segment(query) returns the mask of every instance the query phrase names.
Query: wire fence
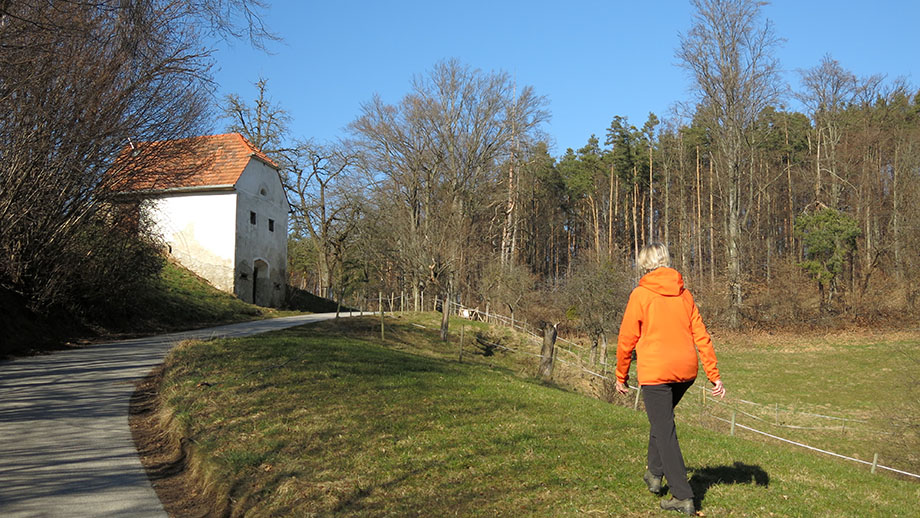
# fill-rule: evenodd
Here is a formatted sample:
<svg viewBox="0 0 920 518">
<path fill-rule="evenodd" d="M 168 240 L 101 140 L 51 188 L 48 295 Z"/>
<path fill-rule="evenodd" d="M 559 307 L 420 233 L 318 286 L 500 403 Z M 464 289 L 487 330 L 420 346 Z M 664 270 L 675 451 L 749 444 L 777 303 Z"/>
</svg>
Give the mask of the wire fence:
<svg viewBox="0 0 920 518">
<path fill-rule="evenodd" d="M 856 425 L 869 425 L 868 420 L 839 416 L 834 416 L 796 410 L 776 404 L 765 404 L 738 398 L 727 402 L 707 395 L 706 387 L 701 387 L 701 416 L 707 403 L 712 407 L 719 406 L 731 413 L 731 419 L 715 415 L 710 411 L 706 415 L 711 418 L 730 425 L 730 434 L 735 436 L 735 428 L 740 429 L 787 444 L 848 461 L 870 466 L 872 474 L 881 469 L 920 480 L 920 475 L 878 463 L 878 454 L 875 454 L 872 462 L 844 455 L 773 434 L 738 422 L 739 415 L 778 428 L 803 431 L 845 431 L 849 422 L 851 430 Z M 554 348 L 553 361 L 574 369 L 606 383 L 615 383 L 615 379 L 607 375 L 608 366 L 607 362 L 597 362 L 603 372 L 598 372 L 588 368 L 584 353 L 587 347 L 557 336 L 557 342 Z M 484 312 L 474 308 L 469 308 L 458 303 L 450 302 L 449 307 L 464 318 L 502 324 L 517 330 L 542 343 L 542 337 L 527 326 L 525 322 L 514 320 L 507 316 Z M 800 416 L 815 420 L 823 420 L 839 423 L 832 426 L 804 426 L 788 424 L 780 420 L 780 416 Z M 544 358 L 540 354 L 500 344 L 490 344 L 495 347 L 508 352 L 536 358 Z M 773 415 L 772 423 L 769 418 L 757 415 L 751 411 L 742 410 L 738 405 L 756 408 Z M 640 387 L 628 386 L 635 394 L 633 408 L 638 410 L 640 397 Z M 889 435 L 894 432 L 872 430 L 872 434 Z M 558 352 L 566 353 L 568 360 L 556 356 Z M 560 346 L 560 342 L 568 347 Z"/>
<path fill-rule="evenodd" d="M 709 402 L 731 409 L 732 417 L 728 419 L 708 413 L 708 417 L 731 425 L 730 435 L 734 435 L 735 428 L 743 429 L 762 436 L 809 450 L 849 461 L 871 466 L 871 473 L 875 473 L 877 469 L 882 469 L 920 480 L 920 474 L 913 473 L 888 466 L 878 464 L 878 454 L 876 453 L 872 462 L 859 459 L 812 446 L 780 436 L 739 423 L 737 418 L 738 414 L 775 426 L 782 428 L 797 430 L 842 431 L 841 427 L 808 427 L 792 425 L 776 422 L 771 423 L 767 420 L 758 416 L 742 411 L 728 403 L 719 400 L 707 395 L 705 387 L 701 387 L 702 394 L 701 399 L 704 403 Z M 816 418 L 864 423 L 867 421 L 861 420 L 803 412 L 799 414 Z M 641 388 L 630 386 L 630 390 L 636 390 L 636 401 L 638 401 Z M 872 434 L 891 434 L 892 432 L 873 430 Z M 768 406 L 748 401 L 744 401 L 744 403 L 762 406 Z M 601 376 L 603 379 L 613 381 L 608 378 Z M 591 371 L 585 369 L 586 372 L 591 373 Z"/>
<path fill-rule="evenodd" d="M 733 436 L 736 428 L 815 452 L 870 466 L 872 474 L 881 469 L 920 480 L 920 475 L 878 463 L 878 453 L 871 462 L 812 446 L 767 432 L 738 422 L 740 416 L 777 428 L 799 431 L 845 431 L 849 422 L 851 431 L 854 426 L 866 425 L 869 421 L 848 417 L 827 415 L 810 412 L 798 411 L 775 404 L 766 404 L 740 399 L 733 399 L 728 402 L 718 400 L 706 395 L 706 389 L 702 386 L 701 417 L 707 401 L 711 407 L 719 406 L 731 413 L 731 419 L 715 415 L 710 411 L 706 415 L 711 418 L 730 425 L 730 432 Z M 602 372 L 597 372 L 586 366 L 589 362 L 586 356 L 590 348 L 558 335 L 552 355 L 554 361 L 606 383 L 614 383 L 615 379 L 608 376 L 609 364 L 602 360 L 596 363 Z M 451 313 L 463 318 L 499 324 L 527 335 L 541 343 L 543 338 L 523 320 L 516 320 L 512 317 L 465 306 L 453 301 L 447 301 Z M 416 307 L 424 311 L 428 305 L 435 311 L 440 310 L 444 301 L 438 297 L 430 298 L 427 305 L 423 294 L 420 300 L 420 307 L 409 299 L 405 294 L 398 295 L 394 293 L 386 296 L 381 293 L 376 299 L 369 298 L 361 303 L 361 309 L 375 309 L 378 313 L 412 311 Z M 787 419 L 800 416 L 812 419 L 833 421 L 841 424 L 832 426 L 806 426 L 789 424 L 780 419 L 780 415 Z M 511 353 L 542 359 L 540 354 L 500 344 L 490 344 L 497 348 Z M 739 408 L 736 404 L 745 405 L 773 415 L 773 420 Z M 637 391 L 632 408 L 639 409 L 639 387 L 629 386 L 630 390 Z M 872 434 L 889 435 L 893 433 L 874 429 Z M 566 354 L 566 359 L 561 358 L 558 353 Z M 418 324 L 412 324 L 419 327 L 425 327 Z"/>
</svg>

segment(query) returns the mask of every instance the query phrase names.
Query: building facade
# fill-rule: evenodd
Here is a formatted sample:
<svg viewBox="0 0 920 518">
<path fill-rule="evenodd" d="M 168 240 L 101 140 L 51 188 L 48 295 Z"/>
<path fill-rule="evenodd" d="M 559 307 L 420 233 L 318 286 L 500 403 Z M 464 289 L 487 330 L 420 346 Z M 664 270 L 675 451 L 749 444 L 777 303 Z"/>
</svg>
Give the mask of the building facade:
<svg viewBox="0 0 920 518">
<path fill-rule="evenodd" d="M 287 232 L 289 205 L 281 183 L 278 166 L 238 134 L 224 134 L 158 143 L 158 157 L 144 160 L 155 165 L 156 174 L 138 174 L 129 191 L 141 199 L 141 217 L 146 218 L 148 226 L 164 240 L 172 257 L 219 289 L 234 294 L 244 301 L 263 306 L 280 306 L 284 303 L 287 280 Z M 180 151 L 164 152 L 166 146 L 178 147 Z"/>
</svg>

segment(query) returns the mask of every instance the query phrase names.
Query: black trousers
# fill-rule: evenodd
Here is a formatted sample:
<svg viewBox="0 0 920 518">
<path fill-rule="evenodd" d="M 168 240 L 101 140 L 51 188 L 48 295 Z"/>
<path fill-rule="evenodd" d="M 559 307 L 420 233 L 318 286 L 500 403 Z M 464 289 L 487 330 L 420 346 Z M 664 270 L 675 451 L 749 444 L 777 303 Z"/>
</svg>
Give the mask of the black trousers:
<svg viewBox="0 0 920 518">
<path fill-rule="evenodd" d="M 656 385 L 643 385 L 641 389 L 650 425 L 648 452 L 648 470 L 655 476 L 665 475 L 672 497 L 682 500 L 694 497 L 693 492 L 688 482 L 686 469 L 678 441 L 674 419 L 674 409 L 694 381 Z"/>
</svg>

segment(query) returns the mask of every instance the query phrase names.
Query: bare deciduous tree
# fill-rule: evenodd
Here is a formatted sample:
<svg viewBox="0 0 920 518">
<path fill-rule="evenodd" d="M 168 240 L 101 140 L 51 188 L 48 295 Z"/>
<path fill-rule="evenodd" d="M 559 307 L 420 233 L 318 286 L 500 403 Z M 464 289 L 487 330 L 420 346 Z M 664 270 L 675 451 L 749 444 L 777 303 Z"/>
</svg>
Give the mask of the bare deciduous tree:
<svg viewBox="0 0 920 518">
<path fill-rule="evenodd" d="M 742 267 L 739 247 L 742 236 L 742 178 L 749 155 L 749 132 L 761 111 L 777 100 L 780 92 L 777 60 L 772 53 L 779 43 L 769 21 L 761 22 L 760 8 L 765 3 L 754 0 L 691 0 L 696 12 L 689 32 L 681 35 L 677 56 L 694 81 L 699 99 L 714 130 L 718 161 L 726 182 L 726 238 L 728 279 L 731 296 L 730 315 L 731 326 L 740 325 L 740 310 L 742 302 Z"/>
<path fill-rule="evenodd" d="M 569 316 L 574 318 L 577 327 L 591 339 L 590 358 L 591 363 L 606 362 L 607 355 L 608 337 L 616 334 L 625 304 L 632 286 L 632 272 L 627 271 L 606 260 L 601 262 L 582 260 L 567 279 L 563 292 L 565 301 L 569 309 Z"/>
<path fill-rule="evenodd" d="M 285 143 L 289 130 L 288 125 L 291 119 L 289 113 L 271 100 L 268 96 L 267 79 L 259 78 L 255 85 L 258 92 L 256 98 L 251 106 L 240 98 L 239 94 L 227 94 L 223 107 L 224 116 L 232 122 L 227 126 L 228 131 L 240 133 L 255 147 L 282 165 L 286 162 L 286 155 L 292 151 Z"/>
<path fill-rule="evenodd" d="M 386 105 L 377 97 L 362 107 L 362 114 L 351 126 L 369 169 L 382 181 L 381 187 L 395 191 L 399 200 L 400 227 L 392 232 L 408 242 L 397 249 L 414 254 L 404 262 L 416 265 L 407 269 L 406 275 L 416 278 L 427 266 L 427 282 L 434 285 L 444 300 L 449 300 L 464 267 L 464 251 L 471 242 L 490 238 L 488 228 L 477 227 L 495 197 L 488 187 L 499 182 L 498 166 L 509 157 L 512 137 L 521 138 L 532 133 L 548 116 L 543 109 L 545 100 L 526 87 L 515 96 L 513 84 L 507 73 L 483 73 L 452 60 L 437 64 L 429 75 L 415 78 L 410 93 L 396 106 Z M 442 325 L 442 340 L 447 338 L 447 304 Z"/>
<path fill-rule="evenodd" d="M 259 3 L 245 0 L 194 2 L 115 0 L 92 2 L 53 2 L 25 0 L 0 4 L 0 125 L 0 287 L 23 294 L 37 309 L 52 306 L 87 309 L 89 303 L 114 299 L 112 290 L 130 289 L 132 279 L 141 282 L 152 269 L 139 251 L 150 246 L 150 240 L 104 239 L 124 231 L 123 215 L 114 209 L 120 200 L 116 187 L 147 171 L 137 160 L 117 161 L 121 152 L 141 141 L 158 141 L 190 136 L 203 130 L 207 115 L 210 59 L 198 36 L 202 30 L 226 31 L 235 24 L 226 18 L 245 9 L 255 15 Z"/>
<path fill-rule="evenodd" d="M 825 55 L 819 65 L 800 72 L 804 89 L 796 96 L 810 111 L 814 122 L 815 174 L 815 201 L 822 202 L 833 208 L 838 208 L 842 184 L 847 181 L 840 169 L 838 150 L 843 133 L 843 118 L 845 109 L 857 100 L 861 93 L 872 92 L 881 79 L 880 75 L 859 80 L 852 72 L 845 69 L 829 55 Z M 829 185 L 829 192 L 826 198 L 822 195 L 822 177 L 826 174 Z M 869 93 L 870 100 L 875 96 Z"/>
<path fill-rule="evenodd" d="M 294 235 L 301 238 L 308 237 L 316 251 L 320 293 L 326 298 L 333 298 L 334 275 L 342 268 L 345 258 L 345 248 L 355 231 L 362 212 L 362 200 L 363 186 L 359 185 L 354 170 L 356 159 L 343 145 L 319 146 L 309 142 L 303 142 L 293 151 L 292 160 L 287 172 L 286 187 L 294 198 L 292 206 L 292 223 Z"/>
</svg>

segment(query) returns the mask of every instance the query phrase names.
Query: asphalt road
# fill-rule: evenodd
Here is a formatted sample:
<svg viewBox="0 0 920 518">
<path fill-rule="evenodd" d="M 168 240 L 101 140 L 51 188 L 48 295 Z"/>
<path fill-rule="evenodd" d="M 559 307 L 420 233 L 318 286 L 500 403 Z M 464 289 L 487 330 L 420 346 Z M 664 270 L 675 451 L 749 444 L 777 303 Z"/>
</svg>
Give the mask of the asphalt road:
<svg viewBox="0 0 920 518">
<path fill-rule="evenodd" d="M 247 336 L 335 317 L 333 313 L 279 318 L 109 343 L 4 362 L 0 362 L 0 518 L 70 518 L 93 517 L 167 518 L 166 513 L 145 474 L 134 445 L 129 427 L 129 401 L 137 382 L 161 362 L 171 347 L 185 339 Z"/>
</svg>

